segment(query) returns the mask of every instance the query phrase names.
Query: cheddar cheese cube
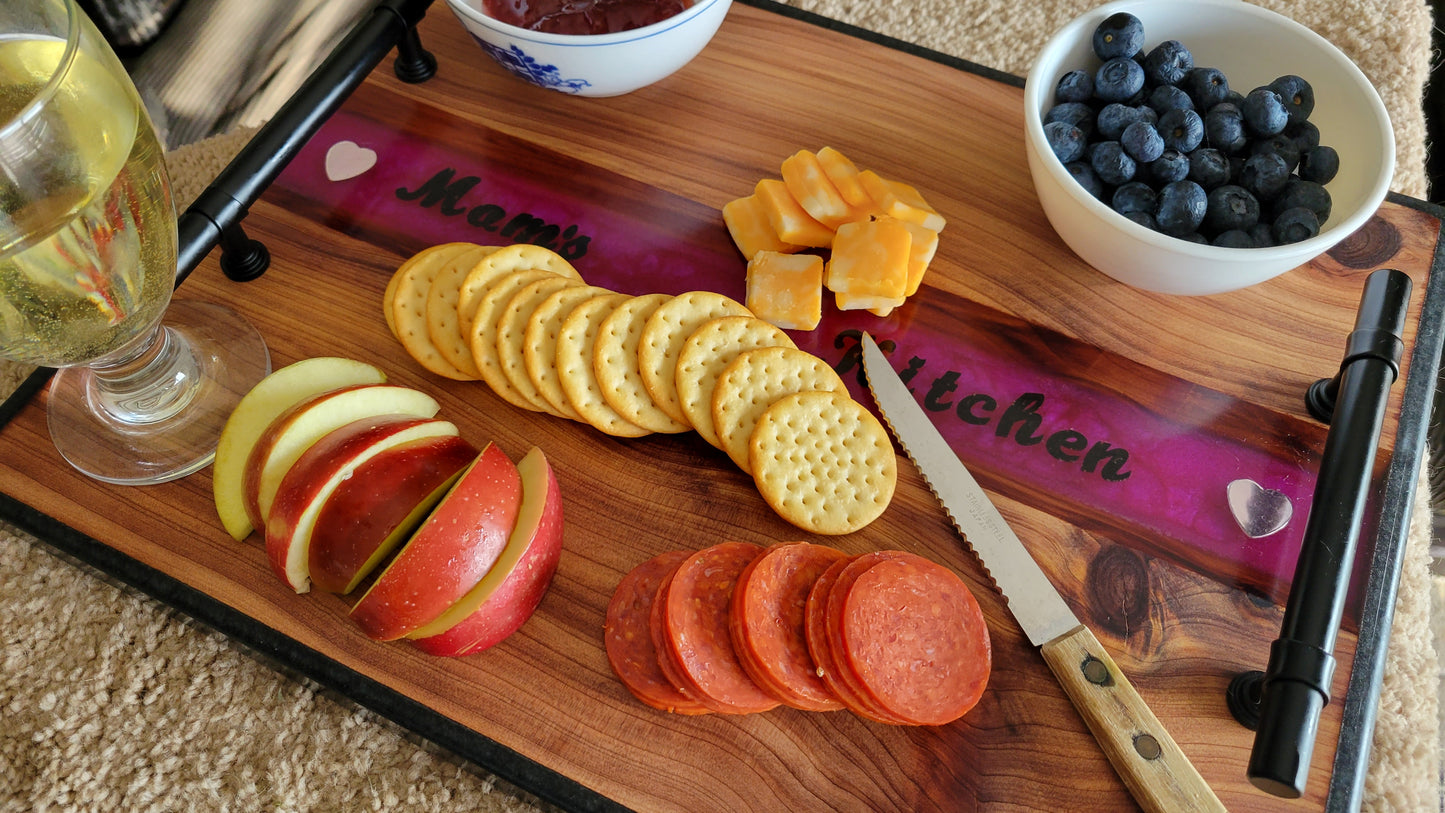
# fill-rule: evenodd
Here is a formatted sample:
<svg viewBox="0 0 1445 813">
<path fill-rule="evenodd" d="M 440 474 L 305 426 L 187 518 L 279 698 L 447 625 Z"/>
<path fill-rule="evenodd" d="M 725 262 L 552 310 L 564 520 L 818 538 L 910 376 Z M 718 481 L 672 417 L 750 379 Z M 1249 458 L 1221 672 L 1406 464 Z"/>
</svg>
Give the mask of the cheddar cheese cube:
<svg viewBox="0 0 1445 813">
<path fill-rule="evenodd" d="M 829 247 L 833 240 L 833 230 L 810 215 L 789 192 L 785 183 L 779 179 L 764 178 L 756 184 L 755 193 L 777 237 L 787 243 L 809 247 Z"/>
<path fill-rule="evenodd" d="M 745 306 L 756 316 L 780 328 L 792 330 L 811 330 L 817 327 L 821 319 L 822 283 L 825 264 L 821 256 L 809 254 L 789 254 L 762 250 L 749 261 L 747 269 Z"/>
<path fill-rule="evenodd" d="M 815 219 L 831 229 L 850 221 L 867 218 L 865 213 L 850 206 L 823 170 L 816 154 L 806 150 L 800 150 L 782 162 L 781 169 L 782 178 L 789 192 L 804 210 Z"/>
<path fill-rule="evenodd" d="M 865 189 L 884 214 L 900 219 L 920 224 L 936 232 L 942 232 L 946 221 L 923 197 L 915 188 L 902 182 L 886 179 L 871 170 L 864 170 L 859 173 L 860 181 Z"/>
<path fill-rule="evenodd" d="M 854 162 L 837 150 L 830 147 L 822 147 L 816 154 L 820 166 L 839 193 L 850 206 L 865 211 L 876 207 L 869 195 L 862 185 L 859 171 Z"/>
<path fill-rule="evenodd" d="M 761 251 L 792 253 L 799 251 L 804 247 L 786 242 L 777 236 L 761 203 L 754 194 L 746 197 L 736 199 L 724 205 L 722 212 L 725 224 L 735 244 L 744 257 L 750 259 Z"/>
<path fill-rule="evenodd" d="M 901 305 L 906 297 L 912 236 L 906 225 L 895 218 L 883 217 L 871 221 L 850 223 L 839 227 L 825 271 L 825 286 L 835 294 L 835 302 L 840 310 L 867 309 L 888 309 Z"/>
<path fill-rule="evenodd" d="M 914 222 L 899 220 L 911 234 L 910 252 L 908 266 L 908 280 L 904 296 L 911 296 L 916 293 L 931 261 L 936 253 L 940 241 L 938 232 Z"/>
</svg>

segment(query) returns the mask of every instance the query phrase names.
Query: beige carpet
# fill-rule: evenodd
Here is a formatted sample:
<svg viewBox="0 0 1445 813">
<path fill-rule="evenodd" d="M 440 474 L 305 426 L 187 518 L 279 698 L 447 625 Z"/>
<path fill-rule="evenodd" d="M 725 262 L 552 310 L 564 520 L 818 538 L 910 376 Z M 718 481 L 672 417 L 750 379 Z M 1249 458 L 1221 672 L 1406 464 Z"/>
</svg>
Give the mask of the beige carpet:
<svg viewBox="0 0 1445 813">
<path fill-rule="evenodd" d="M 0 699 L 0 811 L 315 810 L 522 811 L 542 806 L 500 781 L 408 737 L 388 722 L 306 683 L 294 680 L 174 611 L 53 555 L 48 547 L 0 522 Z M 1397 607 L 1364 810 L 1376 811 L 1437 811 L 1438 669 L 1430 628 L 1429 503 L 1422 479 Z M 1424 3 L 1395 0 L 1312 0 L 1260 3 L 1298 19 L 1343 48 L 1376 83 L 1395 124 L 1399 148 L 1394 190 L 1419 198 L 1427 197 L 1422 95 L 1430 64 L 1430 12 Z M 1021 3 L 1000 0 L 790 0 L 799 7 L 1022 76 L 1048 32 L 1092 1 Z M 174 151 L 170 159 L 181 204 L 190 200 L 246 136 L 237 133 Z M 11 390 L 23 371 L 0 364 L 0 394 Z"/>
</svg>

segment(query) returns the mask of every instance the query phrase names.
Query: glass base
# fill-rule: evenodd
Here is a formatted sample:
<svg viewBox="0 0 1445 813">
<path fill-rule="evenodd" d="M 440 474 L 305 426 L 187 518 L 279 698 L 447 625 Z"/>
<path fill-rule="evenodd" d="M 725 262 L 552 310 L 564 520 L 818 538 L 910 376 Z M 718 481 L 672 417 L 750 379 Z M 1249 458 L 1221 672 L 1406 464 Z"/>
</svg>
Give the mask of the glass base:
<svg viewBox="0 0 1445 813">
<path fill-rule="evenodd" d="M 117 383 L 101 379 L 89 366 L 58 369 L 50 385 L 48 419 L 52 439 L 63 457 L 79 471 L 98 480 L 125 485 L 158 484 L 188 475 L 212 463 L 221 431 L 238 401 L 271 370 L 269 352 L 259 332 L 237 312 L 218 304 L 175 299 L 165 313 L 161 337 L 165 344 L 147 368 Z"/>
</svg>

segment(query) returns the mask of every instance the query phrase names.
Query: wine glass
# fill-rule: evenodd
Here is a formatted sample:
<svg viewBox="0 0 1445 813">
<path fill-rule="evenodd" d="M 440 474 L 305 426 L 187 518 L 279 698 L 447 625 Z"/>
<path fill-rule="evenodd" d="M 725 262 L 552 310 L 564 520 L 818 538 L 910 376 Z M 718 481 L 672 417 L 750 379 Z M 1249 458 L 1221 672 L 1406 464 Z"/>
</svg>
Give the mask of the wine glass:
<svg viewBox="0 0 1445 813">
<path fill-rule="evenodd" d="M 124 67 L 74 0 L 5 0 L 0 6 L 0 358 L 57 369 L 47 394 L 49 431 L 58 450 L 76 469 L 103 481 L 125 484 L 158 483 L 185 476 L 209 464 L 224 423 L 239 398 L 270 371 L 269 353 L 258 332 L 239 313 L 215 304 L 172 299 L 177 269 L 177 219 L 161 148 L 151 122 Z"/>
</svg>

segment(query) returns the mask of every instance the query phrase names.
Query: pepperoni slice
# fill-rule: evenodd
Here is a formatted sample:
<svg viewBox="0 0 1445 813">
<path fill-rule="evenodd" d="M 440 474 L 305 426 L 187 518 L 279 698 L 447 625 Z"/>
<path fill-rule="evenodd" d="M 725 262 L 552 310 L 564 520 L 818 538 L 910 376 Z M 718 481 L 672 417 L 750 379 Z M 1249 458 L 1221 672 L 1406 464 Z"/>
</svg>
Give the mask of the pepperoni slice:
<svg viewBox="0 0 1445 813">
<path fill-rule="evenodd" d="M 891 722 L 879 719 L 864 706 L 862 701 L 840 677 L 828 631 L 827 612 L 828 599 L 841 573 L 853 559 L 845 559 L 834 563 L 821 575 L 810 592 L 806 607 L 805 636 L 810 654 L 816 665 L 816 673 L 835 696 L 851 711 L 860 716 L 882 722 Z"/>
<path fill-rule="evenodd" d="M 735 585 L 742 572 L 763 550 L 761 546 L 742 542 L 724 542 L 694 553 L 678 566 L 659 601 L 663 601 L 662 615 L 665 637 L 669 642 L 684 689 L 696 689 L 697 699 L 714 712 L 737 714 L 765 711 L 779 705 L 779 701 L 756 684 L 743 668 L 732 646 L 728 617 Z"/>
<path fill-rule="evenodd" d="M 609 663 L 624 686 L 643 703 L 660 710 L 684 714 L 702 714 L 708 711 L 701 703 L 681 692 L 662 672 L 651 632 L 652 607 L 659 587 L 665 579 L 689 553 L 685 551 L 671 551 L 648 560 L 633 568 L 619 583 L 607 609 L 604 630 L 604 642 Z"/>
<path fill-rule="evenodd" d="M 705 701 L 698 697 L 697 690 L 684 677 L 670 638 L 667 634 L 665 614 L 666 604 L 666 596 L 676 571 L 676 565 L 661 578 L 651 608 L 649 622 L 649 629 L 657 656 L 659 669 L 663 676 L 680 694 L 693 700 L 706 707 Z M 683 555 L 677 565 L 690 556 L 692 552 L 682 551 Z"/>
<path fill-rule="evenodd" d="M 881 561 L 858 573 L 842 598 L 838 629 L 843 647 L 834 655 L 848 666 L 842 670 L 859 679 L 867 697 L 889 715 L 915 725 L 942 725 L 958 719 L 977 704 L 986 686 L 991 667 L 991 645 L 986 623 L 975 597 L 956 573 L 923 557 L 909 553 Z M 841 579 L 829 600 L 830 609 L 842 586 Z"/>
<path fill-rule="evenodd" d="M 821 621 L 827 648 L 831 654 L 830 685 L 856 714 L 877 722 L 894 725 L 907 725 L 908 721 L 885 708 L 866 689 L 863 681 L 857 674 L 847 656 L 848 648 L 841 626 L 842 615 L 847 596 L 859 576 L 881 562 L 908 555 L 901 551 L 875 551 L 853 557 L 837 574 L 825 602 Z"/>
<path fill-rule="evenodd" d="M 733 644 L 740 661 L 753 680 L 787 705 L 804 710 L 825 711 L 843 709 L 844 705 L 817 674 L 817 667 L 809 653 L 805 631 L 807 602 L 810 591 L 824 571 L 833 563 L 849 558 L 843 552 L 827 546 L 803 542 L 772 546 L 753 561 L 741 575 L 734 592 L 730 618 Z"/>
</svg>

